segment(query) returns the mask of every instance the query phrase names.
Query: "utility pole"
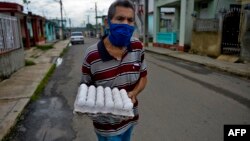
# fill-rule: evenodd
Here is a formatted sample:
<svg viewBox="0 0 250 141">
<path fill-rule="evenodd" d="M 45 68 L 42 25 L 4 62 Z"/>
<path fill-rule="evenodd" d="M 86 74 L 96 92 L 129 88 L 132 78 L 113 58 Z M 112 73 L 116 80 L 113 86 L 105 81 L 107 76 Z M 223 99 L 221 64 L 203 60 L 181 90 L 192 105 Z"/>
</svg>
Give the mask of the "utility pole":
<svg viewBox="0 0 250 141">
<path fill-rule="evenodd" d="M 97 31 L 98 27 L 97 22 L 97 5 L 95 1 L 95 12 L 96 24 L 96 34 L 97 36 Z"/>
<path fill-rule="evenodd" d="M 60 38 L 62 41 L 63 37 L 63 20 L 62 7 L 62 0 L 59 1 L 60 5 L 61 17 L 61 21 L 60 34 Z"/>
<path fill-rule="evenodd" d="M 88 23 L 89 25 L 89 15 L 87 15 L 88 19 L 87 17 Z"/>
<path fill-rule="evenodd" d="M 71 33 L 71 19 L 69 18 L 70 31 Z"/>
<path fill-rule="evenodd" d="M 23 2 L 26 6 L 27 10 L 28 13 L 29 11 L 29 6 L 28 6 L 30 3 L 31 2 L 27 0 L 23 0 Z"/>
</svg>

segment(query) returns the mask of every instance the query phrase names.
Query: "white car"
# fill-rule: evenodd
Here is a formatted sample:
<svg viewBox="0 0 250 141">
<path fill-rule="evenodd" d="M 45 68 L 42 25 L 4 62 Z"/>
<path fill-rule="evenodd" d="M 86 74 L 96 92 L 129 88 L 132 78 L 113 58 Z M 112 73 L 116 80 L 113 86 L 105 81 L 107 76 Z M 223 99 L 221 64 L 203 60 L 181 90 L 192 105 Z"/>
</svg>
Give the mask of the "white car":
<svg viewBox="0 0 250 141">
<path fill-rule="evenodd" d="M 82 32 L 72 32 L 71 35 L 70 40 L 72 45 L 76 43 L 80 43 L 84 44 L 84 37 Z"/>
</svg>

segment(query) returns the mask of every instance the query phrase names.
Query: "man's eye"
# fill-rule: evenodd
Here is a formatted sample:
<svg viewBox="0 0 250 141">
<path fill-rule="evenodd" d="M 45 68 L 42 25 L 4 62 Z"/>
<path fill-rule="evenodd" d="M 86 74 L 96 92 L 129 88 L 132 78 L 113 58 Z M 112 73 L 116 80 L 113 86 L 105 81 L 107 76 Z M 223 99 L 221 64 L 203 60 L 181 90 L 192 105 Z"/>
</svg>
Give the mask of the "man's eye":
<svg viewBox="0 0 250 141">
<path fill-rule="evenodd" d="M 133 18 L 129 18 L 128 21 L 128 22 L 132 22 L 130 23 L 134 22 L 134 19 Z"/>
<path fill-rule="evenodd" d="M 117 20 L 119 21 L 123 21 L 125 19 L 121 17 L 118 17 Z"/>
</svg>

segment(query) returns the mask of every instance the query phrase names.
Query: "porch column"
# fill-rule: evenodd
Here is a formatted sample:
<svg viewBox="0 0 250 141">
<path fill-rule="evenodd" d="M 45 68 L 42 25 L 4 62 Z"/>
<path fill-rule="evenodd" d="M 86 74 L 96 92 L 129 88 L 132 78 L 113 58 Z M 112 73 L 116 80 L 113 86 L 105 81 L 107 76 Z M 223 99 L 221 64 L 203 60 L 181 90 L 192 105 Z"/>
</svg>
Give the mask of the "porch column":
<svg viewBox="0 0 250 141">
<path fill-rule="evenodd" d="M 180 46 L 184 48 L 185 40 L 185 32 L 186 18 L 186 7 L 187 1 L 185 0 L 181 0 L 181 6 L 180 21 L 180 35 L 179 46 Z"/>
<path fill-rule="evenodd" d="M 180 7 L 179 6 L 177 7 L 176 5 L 175 10 L 175 17 L 173 25 L 174 30 L 172 31 L 176 32 L 177 36 L 176 35 L 176 39 L 179 43 L 180 39 L 180 36 L 179 38 L 180 34 Z"/>
<path fill-rule="evenodd" d="M 250 50 L 249 46 L 250 42 L 250 10 L 244 10 L 243 12 L 244 14 L 242 18 L 243 18 L 243 21 L 241 26 L 241 30 L 242 34 L 240 40 L 241 38 L 241 52 L 240 56 L 243 60 L 248 61 L 250 61 Z"/>
<path fill-rule="evenodd" d="M 27 20 L 27 16 L 26 15 L 23 19 L 23 24 L 25 32 L 25 36 L 26 36 L 24 43 L 25 41 L 25 46 L 26 48 L 30 48 L 31 44 L 30 46 L 30 36 L 29 31 L 27 25 L 28 24 Z"/>
<path fill-rule="evenodd" d="M 38 45 L 39 41 L 38 34 L 38 19 L 35 17 L 31 18 L 34 20 L 32 20 L 32 24 L 33 36 L 35 45 Z"/>
<path fill-rule="evenodd" d="M 186 16 L 186 24 L 185 31 L 186 29 L 185 36 L 185 43 L 184 41 L 185 45 L 186 45 L 190 46 L 191 44 L 193 24 L 193 20 L 192 15 L 194 12 L 194 0 L 188 0 L 187 5 L 187 10 L 185 18 Z"/>
<path fill-rule="evenodd" d="M 154 10 L 155 8 L 154 15 L 155 18 L 154 21 L 153 25 L 154 23 L 153 30 L 153 42 L 156 43 L 157 41 L 157 34 L 159 31 L 160 17 L 160 8 L 156 6 L 156 2 L 154 2 Z"/>
</svg>

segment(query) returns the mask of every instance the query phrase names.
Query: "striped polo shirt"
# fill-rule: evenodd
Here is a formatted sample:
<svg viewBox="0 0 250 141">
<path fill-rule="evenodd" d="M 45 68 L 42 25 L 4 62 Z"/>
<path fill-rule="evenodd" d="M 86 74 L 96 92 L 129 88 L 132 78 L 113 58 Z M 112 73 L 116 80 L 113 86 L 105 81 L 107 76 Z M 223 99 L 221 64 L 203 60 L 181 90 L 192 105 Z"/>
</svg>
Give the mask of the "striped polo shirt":
<svg viewBox="0 0 250 141">
<path fill-rule="evenodd" d="M 102 40 L 96 44 L 87 48 L 84 54 L 82 69 L 82 78 L 81 83 L 86 83 L 84 84 L 91 85 L 100 86 L 113 88 L 116 87 L 119 89 L 124 89 L 128 92 L 133 90 L 136 85 L 141 77 L 147 76 L 146 64 L 144 58 L 144 51 L 142 43 L 136 38 L 131 38 L 131 42 L 121 60 L 117 60 L 110 55 L 106 49 Z M 96 132 L 104 136 L 112 136 L 121 134 L 134 124 L 136 123 L 139 117 L 137 110 L 138 105 L 138 101 L 135 102 L 133 110 L 135 115 L 133 119 L 119 121 L 111 117 L 108 118 L 102 117 L 93 118 L 93 122 Z"/>
</svg>

